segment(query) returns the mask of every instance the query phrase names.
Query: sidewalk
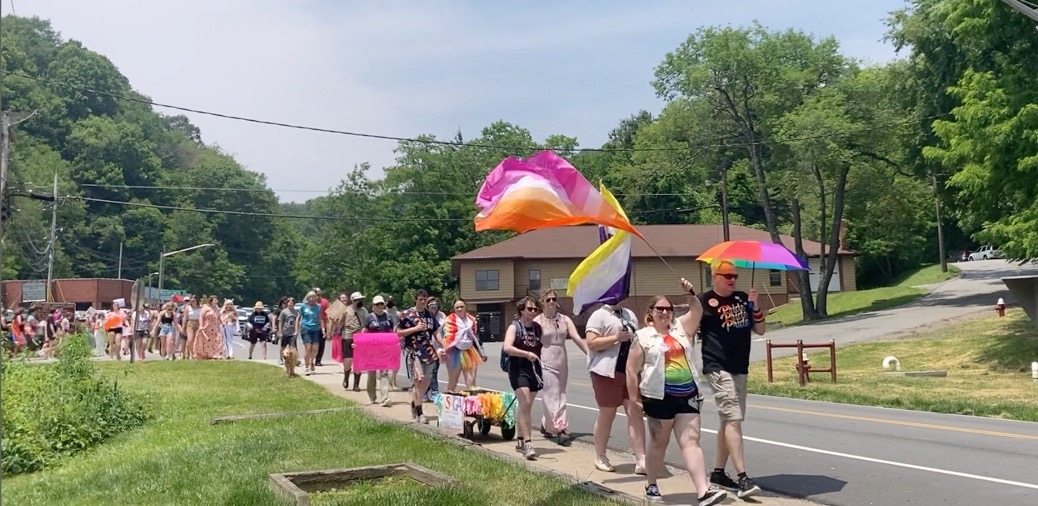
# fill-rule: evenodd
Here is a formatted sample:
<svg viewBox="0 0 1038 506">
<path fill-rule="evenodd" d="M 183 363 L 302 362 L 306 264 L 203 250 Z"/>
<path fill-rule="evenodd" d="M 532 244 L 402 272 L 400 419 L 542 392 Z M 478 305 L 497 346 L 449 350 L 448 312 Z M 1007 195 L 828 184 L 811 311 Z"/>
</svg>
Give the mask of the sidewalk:
<svg viewBox="0 0 1038 506">
<path fill-rule="evenodd" d="M 643 504 L 645 480 L 643 476 L 633 474 L 633 455 L 610 451 L 608 456 L 618 471 L 614 473 L 601 472 L 594 468 L 594 448 L 590 445 L 575 440 L 571 447 L 562 447 L 543 438 L 534 430 L 534 445 L 537 451 L 537 461 L 527 461 L 514 452 L 515 442 L 501 440 L 499 429 L 495 427 L 486 438 L 477 435 L 474 443 L 457 436 L 460 431 L 437 428 L 435 410 L 431 403 L 425 403 L 425 413 L 430 420 L 428 425 L 415 428 L 424 432 L 434 433 L 458 444 L 472 445 L 490 452 L 501 458 L 522 464 L 535 471 L 553 474 L 575 483 L 587 483 L 619 500 L 634 504 Z M 315 375 L 298 377 L 322 385 L 333 394 L 360 404 L 369 413 L 378 418 L 397 423 L 413 424 L 410 415 L 410 392 L 389 392 L 393 405 L 389 407 L 370 405 L 366 392 L 345 391 L 342 387 L 342 366 L 329 364 L 319 368 Z M 668 467 L 668 472 L 657 482 L 665 498 L 664 504 L 695 504 L 696 495 L 686 472 L 682 469 Z M 766 491 L 745 501 L 738 499 L 732 492 L 722 504 L 761 504 L 771 506 L 810 506 L 816 504 L 807 501 L 777 496 Z M 265 362 L 276 366 L 273 360 Z M 403 378 L 403 385 L 409 383 Z"/>
</svg>

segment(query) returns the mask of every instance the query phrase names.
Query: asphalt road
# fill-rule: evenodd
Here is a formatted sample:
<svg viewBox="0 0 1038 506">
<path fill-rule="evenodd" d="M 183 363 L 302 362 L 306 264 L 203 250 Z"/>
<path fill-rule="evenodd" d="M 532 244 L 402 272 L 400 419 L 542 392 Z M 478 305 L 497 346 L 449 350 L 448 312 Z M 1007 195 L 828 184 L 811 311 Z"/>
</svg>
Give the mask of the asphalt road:
<svg viewBox="0 0 1038 506">
<path fill-rule="evenodd" d="M 816 343 L 825 343 L 833 338 L 838 346 L 858 342 L 897 338 L 922 327 L 931 327 L 953 319 L 971 316 L 986 311 L 993 315 L 996 302 L 1001 296 L 1009 304 L 1015 304 L 1015 299 L 1001 280 L 1007 276 L 1038 275 L 1038 265 L 1030 264 L 1020 267 L 1002 260 L 988 260 L 952 264 L 962 270 L 959 276 L 934 287 L 931 293 L 912 303 L 884 310 L 864 312 L 851 316 L 817 323 L 767 331 L 766 337 L 776 344 L 794 343 L 801 338 L 805 344 Z M 763 361 L 766 357 L 766 346 L 763 337 L 755 336 L 751 354 L 751 361 Z M 773 350 L 774 357 L 795 355 L 795 349 L 783 348 Z"/>
<path fill-rule="evenodd" d="M 845 506 L 922 504 L 963 505 L 990 504 L 1019 506 L 1038 504 L 1038 424 L 1032 423 L 752 395 L 745 427 L 748 471 L 767 490 L 828 504 Z M 998 297 L 1015 302 L 1001 281 L 1001 277 L 1038 273 L 1038 266 L 1019 267 L 998 260 L 961 263 L 962 276 L 941 284 L 919 301 L 902 307 L 860 314 L 842 319 L 770 332 L 767 336 L 777 342 L 823 342 L 835 338 L 838 344 L 896 338 L 914 330 L 991 309 Z M 590 443 L 597 412 L 582 352 L 570 345 L 569 417 L 572 433 L 581 441 Z M 500 343 L 486 344 L 491 361 L 480 369 L 479 386 L 507 391 L 507 376 L 496 366 Z M 710 401 L 704 405 L 702 444 L 710 466 L 715 454 L 718 419 Z M 610 447 L 621 451 L 629 449 L 625 417 L 618 417 L 611 434 Z M 667 463 L 684 468 L 676 444 L 670 445 Z M 752 360 L 764 359 L 764 339 L 754 343 Z M 632 472 L 632 462 L 615 463 L 620 472 Z M 534 426 L 539 426 L 541 403 L 534 408 Z M 777 356 L 793 350 L 776 350 Z M 445 368 L 439 378 L 446 380 Z"/>
<path fill-rule="evenodd" d="M 1038 504 L 1038 424 L 1032 423 L 751 395 L 749 399 L 746 452 L 749 473 L 764 489 L 827 504 L 846 506 L 923 504 L 962 505 L 990 504 L 1019 506 Z M 591 431 L 598 416 L 582 353 L 572 346 L 568 395 L 568 414 L 572 432 L 579 440 L 591 444 Z M 717 414 L 711 402 L 704 403 L 702 445 L 711 466 L 716 449 Z M 507 377 L 493 362 L 481 368 L 479 378 L 480 387 L 508 390 Z M 610 448 L 627 451 L 626 418 L 618 417 L 611 433 Z M 667 455 L 668 464 L 684 468 L 677 445 L 672 442 Z M 620 472 L 632 472 L 633 461 L 616 463 Z M 487 344 L 487 353 L 496 359 L 500 344 Z M 539 427 L 541 408 L 539 401 L 534 410 L 534 427 Z M 553 445 L 539 440 L 537 445 Z"/>
</svg>

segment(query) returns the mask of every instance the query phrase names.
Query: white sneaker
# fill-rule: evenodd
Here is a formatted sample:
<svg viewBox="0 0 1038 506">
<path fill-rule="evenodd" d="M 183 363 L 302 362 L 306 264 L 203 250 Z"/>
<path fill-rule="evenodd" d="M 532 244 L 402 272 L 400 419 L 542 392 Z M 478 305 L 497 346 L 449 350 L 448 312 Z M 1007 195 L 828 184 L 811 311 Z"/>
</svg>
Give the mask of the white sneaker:
<svg viewBox="0 0 1038 506">
<path fill-rule="evenodd" d="M 528 460 L 536 460 L 536 452 L 533 446 L 531 441 L 526 441 L 524 445 L 524 457 Z"/>
<path fill-rule="evenodd" d="M 605 472 L 615 472 L 615 468 L 611 464 L 607 457 L 602 455 L 596 457 L 595 464 L 596 469 Z"/>
<path fill-rule="evenodd" d="M 644 462 L 639 462 L 635 464 L 634 473 L 637 475 L 647 475 L 647 474 Z"/>
<path fill-rule="evenodd" d="M 423 425 L 428 423 L 428 421 L 425 415 L 423 414 L 424 415 L 419 415 L 418 419 L 418 423 Z"/>
<path fill-rule="evenodd" d="M 391 405 L 391 401 L 389 398 L 385 398 L 387 399 L 382 400 L 380 404 L 383 407 L 390 407 Z"/>
</svg>

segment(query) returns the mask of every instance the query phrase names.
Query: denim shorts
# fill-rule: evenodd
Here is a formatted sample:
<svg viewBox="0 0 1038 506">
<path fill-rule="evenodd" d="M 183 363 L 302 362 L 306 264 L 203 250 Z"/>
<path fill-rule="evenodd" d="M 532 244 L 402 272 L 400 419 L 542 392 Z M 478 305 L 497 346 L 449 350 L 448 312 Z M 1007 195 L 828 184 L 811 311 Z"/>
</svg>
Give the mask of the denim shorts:
<svg viewBox="0 0 1038 506">
<path fill-rule="evenodd" d="M 300 334 L 301 339 L 304 345 L 317 345 L 321 340 L 321 333 L 319 329 L 310 330 L 306 329 L 301 329 Z"/>
</svg>

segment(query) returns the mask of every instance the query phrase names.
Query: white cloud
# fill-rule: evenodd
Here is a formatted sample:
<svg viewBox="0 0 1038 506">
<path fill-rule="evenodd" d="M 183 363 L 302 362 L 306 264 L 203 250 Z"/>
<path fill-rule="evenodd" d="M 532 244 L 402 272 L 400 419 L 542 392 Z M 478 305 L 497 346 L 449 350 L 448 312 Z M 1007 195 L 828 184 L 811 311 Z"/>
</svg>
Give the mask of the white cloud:
<svg viewBox="0 0 1038 506">
<path fill-rule="evenodd" d="M 577 136 L 583 146 L 598 146 L 620 119 L 645 108 L 656 113 L 660 105 L 649 84 L 655 64 L 698 26 L 716 24 L 746 25 L 755 18 L 775 29 L 793 25 L 818 34 L 835 33 L 852 55 L 883 61 L 893 52 L 879 41 L 884 29 L 879 19 L 899 2 L 867 8 L 876 21 L 867 23 L 845 5 L 834 6 L 828 1 L 745 2 L 720 6 L 699 2 L 591 2 L 497 3 L 469 1 L 409 2 L 361 2 L 246 0 L 201 1 L 113 0 L 76 1 L 36 0 L 17 4 L 18 15 L 47 17 L 59 32 L 110 58 L 140 91 L 156 101 L 250 117 L 345 130 L 411 137 L 429 132 L 447 138 L 460 128 L 469 139 L 491 122 L 502 118 L 530 129 L 538 139 L 556 133 Z M 353 165 L 369 160 L 377 169 L 394 163 L 393 142 L 284 129 L 189 114 L 207 142 L 216 142 L 250 169 L 264 173 L 275 190 L 332 188 Z M 316 194 L 281 192 L 283 200 L 302 200 Z"/>
</svg>

